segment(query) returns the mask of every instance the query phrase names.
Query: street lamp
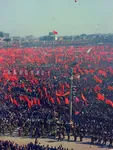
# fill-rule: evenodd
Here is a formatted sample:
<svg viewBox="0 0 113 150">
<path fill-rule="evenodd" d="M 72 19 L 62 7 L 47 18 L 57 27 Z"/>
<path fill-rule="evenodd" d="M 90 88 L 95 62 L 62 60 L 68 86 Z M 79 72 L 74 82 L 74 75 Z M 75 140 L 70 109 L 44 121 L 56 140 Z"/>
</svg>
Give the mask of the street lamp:
<svg viewBox="0 0 113 150">
<path fill-rule="evenodd" d="M 70 68 L 71 70 L 70 71 L 71 75 L 70 80 L 70 122 L 72 120 L 72 116 L 74 115 L 72 115 L 73 109 L 73 99 L 72 95 L 73 83 L 73 75 L 74 67 L 76 66 L 77 62 L 75 61 L 73 62 L 68 66 L 72 67 Z"/>
</svg>

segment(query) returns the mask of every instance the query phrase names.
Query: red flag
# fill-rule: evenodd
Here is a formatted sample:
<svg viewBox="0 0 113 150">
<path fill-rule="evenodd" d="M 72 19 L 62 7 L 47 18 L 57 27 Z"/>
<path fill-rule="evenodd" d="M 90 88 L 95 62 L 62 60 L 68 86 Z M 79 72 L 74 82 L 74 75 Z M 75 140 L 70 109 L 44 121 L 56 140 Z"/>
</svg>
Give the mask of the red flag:
<svg viewBox="0 0 113 150">
<path fill-rule="evenodd" d="M 113 107 L 113 102 L 110 100 L 106 99 L 106 104 L 111 105 L 109 106 Z"/>
<path fill-rule="evenodd" d="M 30 92 L 31 94 L 32 90 L 29 86 L 28 88 L 28 92 Z"/>
<path fill-rule="evenodd" d="M 57 93 L 57 90 L 56 92 L 56 96 L 60 96 L 58 97 L 63 96 L 61 94 Z"/>
<path fill-rule="evenodd" d="M 64 85 L 60 83 L 59 84 L 60 86 L 58 91 L 57 94 L 59 95 L 63 95 L 64 93 Z"/>
<path fill-rule="evenodd" d="M 51 97 L 48 99 L 53 103 L 55 103 L 53 98 Z"/>
<path fill-rule="evenodd" d="M 105 71 L 101 70 L 100 70 L 97 72 L 105 77 L 107 77 L 107 73 Z"/>
<path fill-rule="evenodd" d="M 66 96 L 70 94 L 69 90 L 68 92 L 67 92 L 62 96 Z"/>
<path fill-rule="evenodd" d="M 36 99 L 37 98 L 34 98 L 33 103 L 35 106 L 37 104 Z"/>
<path fill-rule="evenodd" d="M 31 108 L 34 104 L 34 101 L 32 100 L 30 102 L 31 104 Z"/>
<path fill-rule="evenodd" d="M 99 92 L 97 95 L 98 100 L 100 100 L 104 101 L 105 97 L 104 99 L 104 95 L 100 94 Z"/>
<path fill-rule="evenodd" d="M 46 98 L 47 96 L 47 91 L 46 87 L 43 87 L 43 89 L 45 92 Z"/>
<path fill-rule="evenodd" d="M 12 104 L 15 104 L 17 107 L 19 105 L 15 99 L 12 99 L 12 96 L 10 99 Z"/>
<path fill-rule="evenodd" d="M 95 81 L 99 83 L 102 83 L 102 80 L 100 79 L 98 78 L 100 77 L 94 76 Z"/>
<path fill-rule="evenodd" d="M 17 107 L 19 105 L 15 99 L 14 98 L 13 102 Z"/>
<path fill-rule="evenodd" d="M 65 104 L 68 105 L 69 103 L 69 99 L 67 98 L 65 98 Z"/>
<path fill-rule="evenodd" d="M 97 92 L 95 93 L 100 92 L 101 88 L 97 85 L 96 87 L 95 85 L 94 91 Z"/>
<path fill-rule="evenodd" d="M 79 111 L 75 111 L 75 115 L 78 115 L 80 112 Z"/>
<path fill-rule="evenodd" d="M 67 83 L 65 83 L 65 86 L 68 88 L 70 88 L 70 85 Z"/>
<path fill-rule="evenodd" d="M 7 73 L 3 73 L 3 77 L 6 79 L 10 78 L 9 77 L 9 75 Z"/>
<path fill-rule="evenodd" d="M 56 35 L 58 34 L 58 32 L 53 30 L 53 34 Z"/>
<path fill-rule="evenodd" d="M 21 102 L 22 100 L 25 101 L 25 100 L 24 96 L 20 95 L 19 97 Z"/>
<path fill-rule="evenodd" d="M 113 90 L 113 87 L 112 86 L 108 86 L 107 89 L 109 90 Z"/>
<path fill-rule="evenodd" d="M 23 99 L 28 102 L 29 100 L 29 98 L 25 95 L 24 94 Z"/>
<path fill-rule="evenodd" d="M 81 95 L 81 96 L 84 101 L 87 101 L 82 92 Z"/>
<path fill-rule="evenodd" d="M 8 79 L 11 81 L 18 81 L 18 80 L 17 76 L 12 76 Z"/>
<path fill-rule="evenodd" d="M 93 74 L 95 71 L 92 69 L 90 69 L 90 73 Z"/>
<path fill-rule="evenodd" d="M 58 93 L 56 90 L 56 96 L 60 97 L 64 96 L 64 97 L 69 95 L 71 93 L 69 91 L 64 94 Z"/>
</svg>

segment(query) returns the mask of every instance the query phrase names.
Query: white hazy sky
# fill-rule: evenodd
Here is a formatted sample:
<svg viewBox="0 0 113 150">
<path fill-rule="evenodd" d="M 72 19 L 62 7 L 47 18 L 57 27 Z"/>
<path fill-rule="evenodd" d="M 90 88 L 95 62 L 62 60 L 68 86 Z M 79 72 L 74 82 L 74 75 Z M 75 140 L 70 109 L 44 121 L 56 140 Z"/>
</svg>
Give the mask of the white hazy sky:
<svg viewBox="0 0 113 150">
<path fill-rule="evenodd" d="M 4 32 L 7 32 L 14 36 L 17 35 L 21 36 L 32 35 L 37 36 L 37 37 L 41 35 L 47 35 L 49 31 L 53 31 L 54 30 L 58 31 L 59 35 L 71 35 L 69 34 L 75 35 L 83 33 L 89 34 L 92 33 L 113 33 L 113 0 L 80 0 L 76 3 L 72 0 L 0 0 L 0 30 Z"/>
</svg>

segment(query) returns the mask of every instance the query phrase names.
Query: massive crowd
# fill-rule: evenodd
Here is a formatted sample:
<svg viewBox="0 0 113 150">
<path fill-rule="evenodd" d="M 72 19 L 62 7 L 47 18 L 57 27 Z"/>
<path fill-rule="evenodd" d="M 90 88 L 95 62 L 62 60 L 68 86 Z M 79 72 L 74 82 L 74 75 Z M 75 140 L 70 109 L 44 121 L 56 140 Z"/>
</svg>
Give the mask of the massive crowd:
<svg viewBox="0 0 113 150">
<path fill-rule="evenodd" d="M 108 140 L 110 145 L 112 145 L 113 137 L 113 133 L 112 124 L 113 120 L 111 116 L 113 115 L 113 91 L 113 66 L 112 68 L 113 60 L 113 48 L 109 46 L 101 46 L 67 47 L 60 47 L 54 48 L 54 51 L 51 47 L 45 48 L 31 48 L 17 49 L 13 48 L 0 50 L 0 105 L 0 131 L 3 135 L 8 131 L 11 135 L 18 127 L 18 135 L 21 136 L 26 135 L 24 136 L 41 137 L 45 136 L 47 137 L 52 136 L 60 140 L 64 139 L 66 134 L 69 141 L 71 135 L 75 136 L 74 137 L 75 142 L 78 136 L 82 142 L 82 138 L 86 136 L 91 136 L 91 143 L 99 143 L 106 144 Z M 69 115 L 70 87 L 70 70 L 71 64 L 76 61 L 76 63 L 73 67 L 74 72 L 73 87 L 73 118 L 71 123 L 70 121 Z"/>
<path fill-rule="evenodd" d="M 27 145 L 20 146 L 16 143 L 9 141 L 0 141 L 0 150 L 69 150 L 67 149 L 62 147 L 62 145 L 61 145 L 58 147 L 52 147 L 54 146 L 49 147 L 49 145 L 45 146 L 40 144 L 39 142 L 38 144 L 36 140 L 35 143 L 31 143 L 33 142 L 27 144 Z"/>
</svg>

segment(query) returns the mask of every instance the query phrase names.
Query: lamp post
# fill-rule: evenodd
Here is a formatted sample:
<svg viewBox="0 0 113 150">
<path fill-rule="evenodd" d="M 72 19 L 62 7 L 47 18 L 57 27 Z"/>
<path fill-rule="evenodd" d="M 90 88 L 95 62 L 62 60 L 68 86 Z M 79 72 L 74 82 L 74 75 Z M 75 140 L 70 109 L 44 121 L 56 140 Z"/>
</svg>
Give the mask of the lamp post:
<svg viewBox="0 0 113 150">
<path fill-rule="evenodd" d="M 70 70 L 71 68 L 70 73 L 71 74 L 70 81 L 70 122 L 72 120 L 73 116 L 73 79 L 74 67 L 76 66 L 77 62 L 75 61 L 71 63 L 70 66 Z"/>
<path fill-rule="evenodd" d="M 71 71 L 70 84 L 70 122 L 72 119 L 73 106 L 72 108 L 73 103 L 72 105 L 73 101 L 72 91 L 73 85 L 73 67 L 71 67 Z"/>
</svg>

